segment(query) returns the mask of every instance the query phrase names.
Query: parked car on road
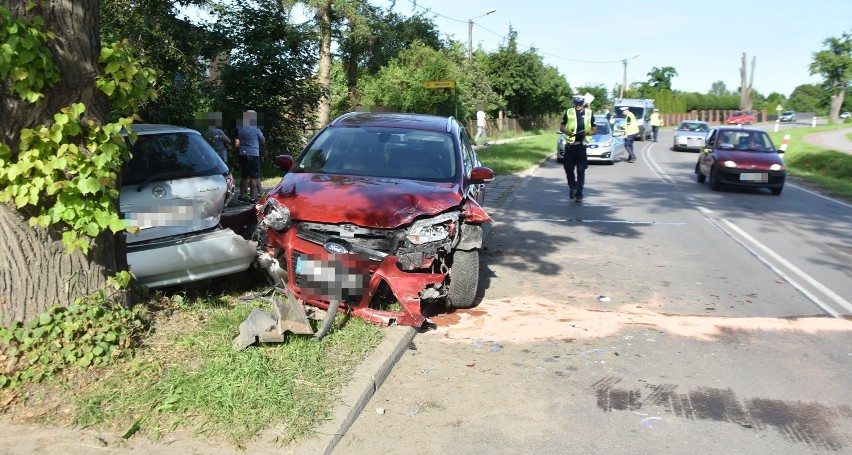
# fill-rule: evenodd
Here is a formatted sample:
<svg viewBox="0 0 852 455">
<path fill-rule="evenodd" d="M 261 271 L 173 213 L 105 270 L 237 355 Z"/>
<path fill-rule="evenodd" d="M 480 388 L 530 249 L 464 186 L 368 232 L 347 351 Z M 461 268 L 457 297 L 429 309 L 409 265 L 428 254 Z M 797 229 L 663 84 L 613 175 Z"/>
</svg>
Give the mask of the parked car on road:
<svg viewBox="0 0 852 455">
<path fill-rule="evenodd" d="M 120 210 L 129 228 L 126 234 L 127 260 L 131 271 L 140 284 L 153 288 L 187 283 L 243 271 L 249 267 L 256 255 L 255 244 L 220 226 L 220 216 L 234 192 L 234 182 L 226 165 L 199 132 L 191 129 L 167 125 L 136 124 L 131 127 L 138 136 L 131 148 L 132 157 L 124 169 L 120 194 Z"/>
<path fill-rule="evenodd" d="M 716 127 L 709 132 L 695 167 L 698 182 L 703 183 L 708 177 L 711 189 L 718 191 L 724 186 L 750 188 L 767 188 L 775 195 L 781 195 L 786 177 L 785 165 L 781 156 L 783 152 L 776 149 L 769 135 L 763 130 L 747 128 Z"/>
<path fill-rule="evenodd" d="M 483 225 L 492 220 L 483 209 L 484 185 L 495 177 L 493 171 L 481 164 L 463 125 L 451 117 L 405 113 L 348 113 L 338 117 L 317 133 L 295 160 L 286 154 L 274 158 L 277 167 L 286 172 L 278 186 L 258 202 L 259 263 L 275 286 L 284 287 L 299 301 L 319 308 L 345 311 L 375 323 L 420 326 L 425 322 L 420 305 L 436 301 L 454 309 L 474 307 L 479 280 L 479 254 L 483 237 Z M 401 305 L 401 312 L 384 309 L 372 299 L 384 294 Z"/>
<path fill-rule="evenodd" d="M 745 110 L 732 112 L 726 121 L 726 124 L 731 125 L 742 125 L 746 124 L 749 125 L 754 122 L 754 116 L 752 112 Z"/>
<path fill-rule="evenodd" d="M 797 120 L 797 113 L 794 111 L 785 111 L 780 115 L 779 120 L 781 122 L 796 122 Z"/>
<path fill-rule="evenodd" d="M 622 131 L 615 131 L 612 125 L 606 116 L 602 115 L 595 115 L 595 125 L 597 128 L 597 134 L 591 137 L 587 147 L 587 157 L 590 162 L 603 162 L 609 164 L 614 164 L 616 156 L 618 152 L 618 148 L 624 141 Z M 563 163 L 566 143 L 565 134 L 561 133 L 557 143 L 557 148 L 556 159 L 557 163 Z"/>
<path fill-rule="evenodd" d="M 846 119 L 850 118 L 851 115 L 852 117 L 852 113 L 846 111 L 844 112 L 843 112 L 838 116 L 842 119 Z"/>
<path fill-rule="evenodd" d="M 680 123 L 674 133 L 672 149 L 676 151 L 683 150 L 687 150 L 700 151 L 704 146 L 706 135 L 710 130 L 710 126 L 708 122 L 695 120 L 685 120 Z"/>
</svg>

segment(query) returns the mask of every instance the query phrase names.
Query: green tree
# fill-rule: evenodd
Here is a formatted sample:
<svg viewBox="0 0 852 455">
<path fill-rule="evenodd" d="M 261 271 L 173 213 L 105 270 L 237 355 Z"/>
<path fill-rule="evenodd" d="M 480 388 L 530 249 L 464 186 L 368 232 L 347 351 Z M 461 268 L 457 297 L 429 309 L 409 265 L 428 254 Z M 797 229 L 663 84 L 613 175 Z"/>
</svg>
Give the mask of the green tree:
<svg viewBox="0 0 852 455">
<path fill-rule="evenodd" d="M 710 89 L 708 93 L 713 95 L 722 96 L 728 95 L 731 93 L 727 89 L 725 83 L 720 80 L 712 83 Z"/>
<path fill-rule="evenodd" d="M 845 32 L 839 38 L 833 37 L 827 38 L 823 43 L 827 48 L 815 53 L 814 59 L 809 68 L 811 75 L 818 74 L 824 78 L 824 84 L 830 92 L 830 101 L 829 118 L 836 123 L 840 123 L 839 114 L 844 103 L 846 90 L 852 80 L 852 34 Z"/>
<path fill-rule="evenodd" d="M 587 86 L 581 86 L 577 88 L 578 93 L 581 94 L 590 93 L 596 97 L 591 106 L 595 113 L 603 113 L 605 109 L 611 109 L 615 101 L 608 97 L 608 90 L 603 84 L 597 84 L 599 85 Z M 571 96 L 566 96 L 561 107 L 561 109 L 554 112 L 561 114 L 570 106 L 571 100 Z"/>
<path fill-rule="evenodd" d="M 500 47 L 497 51 L 489 55 L 486 71 L 492 87 L 496 93 L 506 100 L 507 106 L 507 117 L 519 117 L 541 113 L 536 105 L 535 100 L 542 96 L 542 89 L 538 84 L 545 73 L 541 57 L 532 49 L 522 53 L 518 51 L 517 42 L 517 32 L 510 27 L 508 35 L 508 42 Z"/>
<path fill-rule="evenodd" d="M 155 80 L 154 72 L 143 69 L 125 44 L 117 43 L 102 49 L 99 33 L 100 7 L 98 0 L 80 0 L 72 2 L 21 2 L 17 0 L 1 0 L 0 5 L 0 42 L 4 43 L 0 58 L 0 165 L 0 242 L 4 258 L 0 266 L 0 321 L 27 320 L 57 304 L 66 304 L 106 287 L 109 278 L 127 269 L 123 235 L 115 235 L 126 227 L 118 215 L 117 199 L 122 165 L 127 155 L 120 129 L 130 127 L 131 119 L 123 118 L 114 123 L 105 123 L 111 108 L 129 112 L 147 98 L 147 85 Z"/>
<path fill-rule="evenodd" d="M 289 147 L 300 146 L 299 139 L 307 126 L 313 122 L 315 109 L 322 92 L 314 77 L 316 49 L 308 28 L 291 24 L 289 9 L 274 0 L 259 0 L 230 6 L 218 20 L 216 26 L 234 47 L 226 63 L 222 65 L 220 76 L 221 85 L 216 103 L 217 110 L 233 113 L 232 125 L 236 124 L 240 112 L 250 108 L 263 115 L 262 121 L 270 150 L 285 150 Z"/>
<path fill-rule="evenodd" d="M 650 77 L 645 88 L 649 94 L 651 90 L 655 89 L 659 91 L 666 90 L 671 90 L 672 86 L 672 79 L 679 74 L 677 72 L 673 67 L 667 66 L 662 68 L 654 67 L 646 74 Z"/>
<path fill-rule="evenodd" d="M 226 44 L 220 34 L 207 31 L 204 27 L 193 24 L 180 18 L 176 5 L 179 0 L 112 0 L 101 2 L 101 37 L 104 42 L 112 42 L 127 39 L 146 61 L 147 66 L 156 69 L 159 75 L 156 86 L 156 98 L 140 107 L 137 113 L 145 122 L 174 124 L 188 126 L 192 125 L 196 113 L 209 110 L 213 89 L 205 76 L 207 68 L 205 61 L 213 61 L 216 56 L 227 50 Z M 180 4 L 204 4 L 203 0 L 181 0 Z"/>
<path fill-rule="evenodd" d="M 394 106 L 400 110 L 441 115 L 456 115 L 456 92 L 452 89 L 428 89 L 423 86 L 424 82 L 431 80 L 440 73 L 449 80 L 457 80 L 457 91 L 465 78 L 457 62 L 453 60 L 447 51 L 441 51 L 429 47 L 416 40 L 409 48 L 401 52 L 375 75 L 360 78 L 358 89 L 362 103 L 368 106 L 373 105 Z M 460 112 L 459 117 L 464 118 L 464 113 Z"/>
<path fill-rule="evenodd" d="M 812 112 L 819 115 L 823 115 L 826 113 L 831 101 L 830 96 L 830 92 L 827 93 L 825 89 L 818 84 L 804 84 L 796 87 L 791 94 L 789 101 L 789 109 L 804 112 Z"/>
</svg>

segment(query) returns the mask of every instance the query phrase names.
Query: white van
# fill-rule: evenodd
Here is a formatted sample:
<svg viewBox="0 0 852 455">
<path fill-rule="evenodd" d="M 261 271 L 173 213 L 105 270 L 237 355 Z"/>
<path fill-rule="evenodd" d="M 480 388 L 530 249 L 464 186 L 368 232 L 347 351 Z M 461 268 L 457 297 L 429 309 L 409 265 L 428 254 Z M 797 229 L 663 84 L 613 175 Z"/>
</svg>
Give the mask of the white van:
<svg viewBox="0 0 852 455">
<path fill-rule="evenodd" d="M 649 139 L 653 137 L 653 132 L 650 123 L 650 117 L 653 112 L 655 107 L 653 99 L 638 99 L 616 98 L 613 111 L 616 127 L 620 124 L 622 129 L 625 116 L 622 112 L 622 107 L 626 107 L 633 113 L 637 120 L 637 124 L 639 128 L 639 133 L 634 136 L 635 140 L 641 141 L 645 139 Z"/>
</svg>

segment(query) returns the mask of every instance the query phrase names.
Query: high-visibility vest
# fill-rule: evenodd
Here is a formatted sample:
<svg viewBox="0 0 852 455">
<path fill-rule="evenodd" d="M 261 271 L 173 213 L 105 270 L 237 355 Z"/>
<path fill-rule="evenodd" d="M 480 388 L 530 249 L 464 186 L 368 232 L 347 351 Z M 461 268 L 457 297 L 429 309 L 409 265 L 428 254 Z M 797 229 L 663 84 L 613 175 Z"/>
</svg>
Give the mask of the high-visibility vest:
<svg viewBox="0 0 852 455">
<path fill-rule="evenodd" d="M 632 112 L 628 111 L 626 112 L 625 129 L 625 135 L 634 135 L 639 133 L 639 129 L 636 118 Z"/>
<path fill-rule="evenodd" d="M 571 131 L 574 136 L 577 132 L 576 111 L 574 107 L 572 107 L 567 110 L 566 114 L 567 118 L 566 130 Z M 591 110 L 585 107 L 584 114 L 584 130 L 590 132 L 592 128 L 592 120 L 593 116 Z M 584 136 L 583 141 L 585 143 L 589 143 L 588 136 Z"/>
<path fill-rule="evenodd" d="M 653 126 L 659 126 L 661 125 L 661 121 L 659 113 L 655 112 L 651 114 L 650 119 L 650 125 Z"/>
</svg>

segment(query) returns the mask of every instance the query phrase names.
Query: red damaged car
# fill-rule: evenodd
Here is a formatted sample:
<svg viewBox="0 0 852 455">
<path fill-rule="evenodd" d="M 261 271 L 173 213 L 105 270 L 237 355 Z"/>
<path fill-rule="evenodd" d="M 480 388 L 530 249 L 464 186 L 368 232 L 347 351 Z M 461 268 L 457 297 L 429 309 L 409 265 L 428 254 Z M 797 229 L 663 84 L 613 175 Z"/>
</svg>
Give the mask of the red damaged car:
<svg viewBox="0 0 852 455">
<path fill-rule="evenodd" d="M 485 184 L 495 178 L 492 170 L 481 165 L 464 126 L 453 118 L 409 113 L 348 113 L 337 118 L 317 134 L 295 160 L 287 154 L 275 158 L 275 165 L 286 172 L 280 184 L 257 204 L 258 227 L 255 234 L 260 252 L 258 262 L 276 287 L 286 289 L 289 299 L 333 312 L 345 311 L 375 323 L 421 326 L 425 320 L 420 308 L 423 303 L 442 302 L 452 309 L 474 307 L 479 275 L 479 253 L 483 239 L 483 224 L 492 221 L 482 207 Z M 376 295 L 390 293 L 401 306 L 401 311 L 393 311 L 372 303 Z"/>
</svg>

